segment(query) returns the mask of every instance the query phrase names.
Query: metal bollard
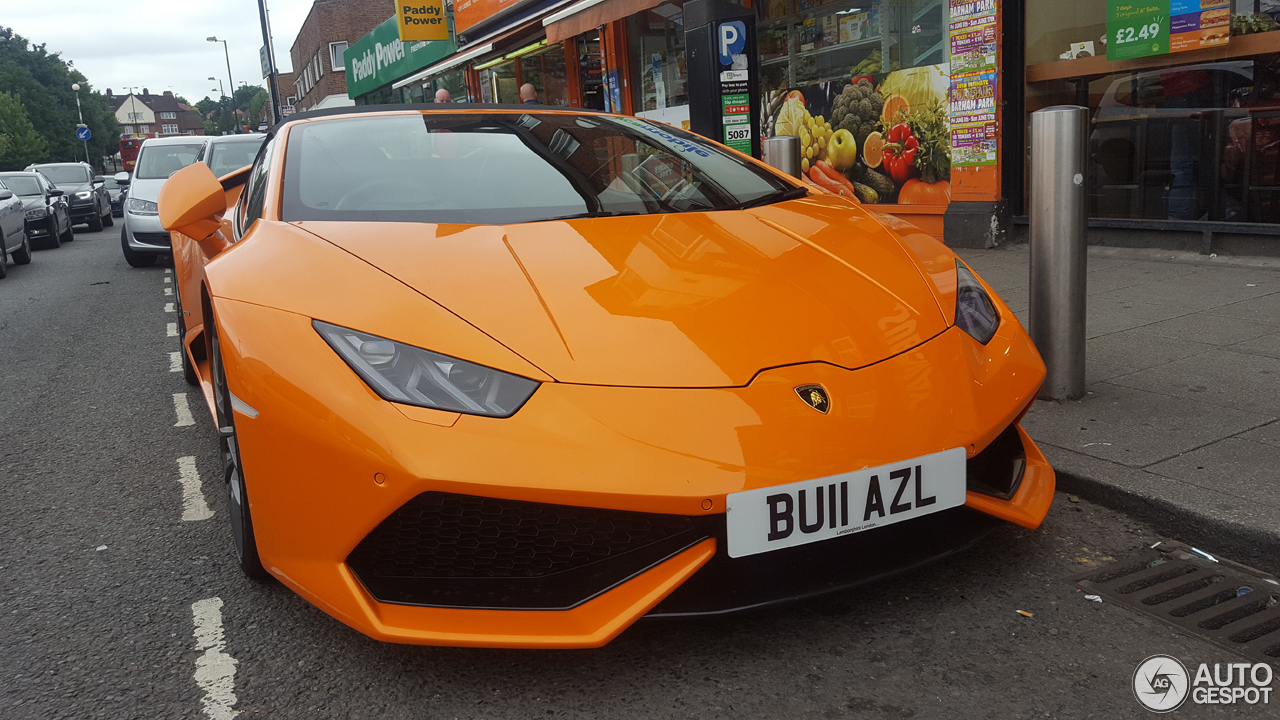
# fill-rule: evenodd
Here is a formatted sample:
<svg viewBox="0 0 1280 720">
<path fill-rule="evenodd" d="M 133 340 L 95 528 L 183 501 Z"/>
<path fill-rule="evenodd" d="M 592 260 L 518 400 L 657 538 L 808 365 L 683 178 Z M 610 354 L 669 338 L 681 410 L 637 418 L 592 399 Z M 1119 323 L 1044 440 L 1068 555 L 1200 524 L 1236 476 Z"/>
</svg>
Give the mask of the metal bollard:
<svg viewBox="0 0 1280 720">
<path fill-rule="evenodd" d="M 762 147 L 763 161 L 771 166 L 796 178 L 801 178 L 801 165 L 800 138 L 796 136 L 782 135 L 764 139 Z"/>
<path fill-rule="evenodd" d="M 1086 167 L 1089 117 L 1087 108 L 1076 106 L 1054 106 L 1031 113 L 1030 208 L 1030 334 L 1046 365 L 1047 374 L 1039 395 L 1040 399 L 1077 399 L 1085 395 L 1086 284 L 1087 268 Z"/>
</svg>

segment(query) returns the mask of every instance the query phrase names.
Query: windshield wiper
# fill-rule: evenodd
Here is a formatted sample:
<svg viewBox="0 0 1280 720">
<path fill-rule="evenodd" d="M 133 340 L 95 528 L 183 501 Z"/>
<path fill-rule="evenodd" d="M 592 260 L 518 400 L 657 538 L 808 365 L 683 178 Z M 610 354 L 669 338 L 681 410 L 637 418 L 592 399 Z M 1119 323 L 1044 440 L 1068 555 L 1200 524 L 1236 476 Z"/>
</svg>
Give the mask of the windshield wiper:
<svg viewBox="0 0 1280 720">
<path fill-rule="evenodd" d="M 794 187 L 789 189 L 767 194 L 760 197 L 714 209 L 721 210 L 741 210 L 806 197 L 810 193 L 806 187 Z"/>
<path fill-rule="evenodd" d="M 539 218 L 536 222 L 591 218 L 631 216 L 642 215 L 651 213 L 640 212 L 636 211 L 620 211 L 598 210 L 544 218 Z"/>
</svg>

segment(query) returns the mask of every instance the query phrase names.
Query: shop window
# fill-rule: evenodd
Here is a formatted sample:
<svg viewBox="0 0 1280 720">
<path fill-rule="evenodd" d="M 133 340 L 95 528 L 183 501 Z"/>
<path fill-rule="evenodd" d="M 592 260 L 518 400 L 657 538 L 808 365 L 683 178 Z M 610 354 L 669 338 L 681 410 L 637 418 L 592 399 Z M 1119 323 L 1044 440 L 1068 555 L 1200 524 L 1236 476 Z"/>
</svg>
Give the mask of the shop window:
<svg viewBox="0 0 1280 720">
<path fill-rule="evenodd" d="M 665 120 L 668 109 L 679 115 L 679 108 L 684 108 L 682 118 L 687 120 L 688 99 L 686 82 L 685 51 L 682 0 L 664 2 L 649 10 L 633 15 L 627 19 L 628 42 L 631 54 L 633 102 L 638 114 Z"/>
<path fill-rule="evenodd" d="M 464 103 L 468 102 L 465 73 L 462 69 L 433 78 L 423 86 L 423 97 L 422 102 L 434 102 L 435 93 L 441 89 L 448 90 L 452 103 Z"/>
<path fill-rule="evenodd" d="M 1108 68 L 1086 57 L 1106 55 L 1106 0 L 1086 0 L 1073 4 L 1028 0 L 1026 44 L 1028 75 L 1025 104 L 1027 113 L 1056 104 L 1084 105 L 1090 109 L 1088 212 L 1092 217 L 1161 220 L 1193 220 L 1280 223 L 1280 54 L 1250 55 L 1250 44 L 1236 40 L 1239 36 L 1280 30 L 1280 3 L 1275 0 L 1236 0 L 1231 4 L 1230 39 L 1214 48 L 1213 62 L 1187 62 L 1193 57 L 1177 52 L 1126 59 L 1127 73 L 1099 74 Z M 1076 70 L 1087 62 L 1091 72 Z"/>
<path fill-rule="evenodd" d="M 518 85 L 515 70 L 515 61 L 511 61 L 480 70 L 482 101 L 488 103 L 519 104 Z"/>
<path fill-rule="evenodd" d="M 950 201 L 950 148 L 947 97 L 950 84 L 949 3 L 943 0 L 842 0 L 821 4 L 808 0 L 760 0 L 757 33 L 760 55 L 763 113 L 761 136 L 798 135 L 802 144 L 802 170 L 806 173 L 819 162 L 826 162 L 869 191 L 863 193 L 862 202 L 943 205 Z M 889 128 L 907 123 L 910 135 L 928 147 L 914 154 L 932 159 L 927 163 L 891 159 L 892 150 L 880 150 L 888 143 Z"/>
<path fill-rule="evenodd" d="M 606 91 L 603 82 L 603 58 L 599 32 L 594 30 L 576 37 L 577 57 L 583 108 L 603 111 L 606 107 L 605 96 Z"/>
<path fill-rule="evenodd" d="M 565 52 L 563 44 L 556 44 L 541 52 L 524 56 L 519 59 L 522 81 L 533 85 L 537 91 L 539 103 L 548 105 L 569 106 Z"/>
</svg>

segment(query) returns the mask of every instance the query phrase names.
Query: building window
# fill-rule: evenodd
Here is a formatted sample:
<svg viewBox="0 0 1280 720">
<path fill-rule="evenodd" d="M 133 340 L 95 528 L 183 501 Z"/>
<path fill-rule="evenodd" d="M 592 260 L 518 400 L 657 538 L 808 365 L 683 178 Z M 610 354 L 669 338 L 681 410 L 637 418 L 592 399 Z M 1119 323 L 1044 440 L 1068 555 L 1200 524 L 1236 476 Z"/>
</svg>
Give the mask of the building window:
<svg viewBox="0 0 1280 720">
<path fill-rule="evenodd" d="M 162 133 L 167 134 L 177 134 L 179 131 L 178 125 L 174 124 L 163 124 L 162 127 Z"/>
<path fill-rule="evenodd" d="M 131 122 L 141 122 L 144 118 L 144 113 L 138 112 L 129 112 L 128 115 L 128 120 Z"/>
<path fill-rule="evenodd" d="M 291 106 L 296 104 L 297 96 L 289 96 L 286 100 L 285 104 Z"/>
<path fill-rule="evenodd" d="M 144 124 L 139 126 L 139 130 L 141 134 L 147 134 L 150 132 L 149 125 Z"/>
<path fill-rule="evenodd" d="M 124 125 L 122 128 L 122 132 L 125 134 L 133 134 L 133 125 Z"/>
<path fill-rule="evenodd" d="M 161 112 L 159 115 L 161 120 L 173 120 L 177 117 L 175 112 Z"/>
<path fill-rule="evenodd" d="M 331 69 L 336 71 L 345 69 L 344 55 L 348 47 L 348 42 L 335 42 L 329 43 L 330 57 L 331 62 L 330 65 Z"/>
</svg>

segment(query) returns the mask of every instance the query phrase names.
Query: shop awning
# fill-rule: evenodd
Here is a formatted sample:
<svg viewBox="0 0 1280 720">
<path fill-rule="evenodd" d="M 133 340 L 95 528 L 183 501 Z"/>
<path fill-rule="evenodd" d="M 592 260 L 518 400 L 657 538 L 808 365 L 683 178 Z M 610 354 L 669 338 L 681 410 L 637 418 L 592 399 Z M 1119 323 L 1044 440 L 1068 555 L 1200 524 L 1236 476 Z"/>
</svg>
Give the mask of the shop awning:
<svg viewBox="0 0 1280 720">
<path fill-rule="evenodd" d="M 490 42 L 458 53 L 445 60 L 441 61 L 407 77 L 393 83 L 392 88 L 397 89 L 425 80 L 444 73 L 466 63 L 471 60 L 484 55 L 494 49 L 494 44 Z"/>
<path fill-rule="evenodd" d="M 665 0 L 581 0 L 574 4 L 545 18 L 542 23 L 545 27 L 548 43 L 553 44 L 608 23 L 660 5 Z"/>
</svg>

